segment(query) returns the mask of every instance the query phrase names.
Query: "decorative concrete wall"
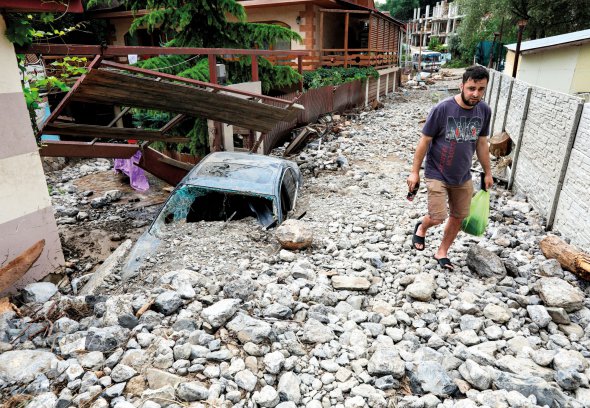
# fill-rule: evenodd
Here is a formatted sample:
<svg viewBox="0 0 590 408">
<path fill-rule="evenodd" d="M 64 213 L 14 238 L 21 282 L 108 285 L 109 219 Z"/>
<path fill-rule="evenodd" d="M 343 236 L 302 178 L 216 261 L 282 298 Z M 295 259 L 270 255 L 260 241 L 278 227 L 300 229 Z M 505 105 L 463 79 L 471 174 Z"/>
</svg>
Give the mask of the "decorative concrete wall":
<svg viewBox="0 0 590 408">
<path fill-rule="evenodd" d="M 538 87 L 532 87 L 528 111 L 516 170 L 515 181 L 517 188 L 527 194 L 531 202 L 545 217 L 550 218 L 555 196 L 558 191 L 562 170 L 567 157 L 569 140 L 575 132 L 577 107 L 581 100 L 579 98 Z"/>
<path fill-rule="evenodd" d="M 514 186 L 516 190 L 527 195 L 529 201 L 546 219 L 548 229 L 557 229 L 570 239 L 572 243 L 590 252 L 590 154 L 590 107 L 584 106 L 581 98 L 536 86 L 514 79 L 491 70 L 490 91 L 485 98 L 492 107 L 492 118 L 494 133 L 504 130 L 508 132 L 516 146 L 514 150 L 509 185 Z"/>
<path fill-rule="evenodd" d="M 557 209 L 555 221 L 555 228 L 571 239 L 574 244 L 590 253 L 590 135 L 590 104 L 586 103 L 584 106 L 570 158 Z"/>
<path fill-rule="evenodd" d="M 0 267 L 5 266 L 24 251 L 44 238 L 45 246 L 39 258 L 14 287 L 20 287 L 40 279 L 48 274 L 56 271 L 64 262 L 61 246 L 41 162 L 22 91 L 16 57 L 13 46 L 4 35 L 6 27 L 2 16 L 0 16 L 0 139 L 0 223 Z"/>
<path fill-rule="evenodd" d="M 491 135 L 498 133 L 503 131 L 504 119 L 506 116 L 508 106 L 510 99 L 510 94 L 513 82 L 513 79 L 509 76 L 501 74 L 497 76 L 502 79 L 498 82 L 499 90 L 499 96 L 495 104 L 496 118 L 493 122 L 491 131 Z"/>
</svg>

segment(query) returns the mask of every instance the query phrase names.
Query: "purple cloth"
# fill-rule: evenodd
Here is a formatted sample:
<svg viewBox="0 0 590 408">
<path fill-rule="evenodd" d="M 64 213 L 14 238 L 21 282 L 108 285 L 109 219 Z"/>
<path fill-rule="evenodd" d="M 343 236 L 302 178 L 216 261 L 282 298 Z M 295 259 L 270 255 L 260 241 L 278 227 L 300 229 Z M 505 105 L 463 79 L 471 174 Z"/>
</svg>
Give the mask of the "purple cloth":
<svg viewBox="0 0 590 408">
<path fill-rule="evenodd" d="M 471 109 L 464 109 L 451 97 L 440 102 L 430 112 L 423 129 L 422 133 L 433 138 L 427 154 L 425 166 L 425 177 L 440 180 L 450 185 L 460 185 L 471 179 L 470 171 L 478 137 L 484 137 L 489 135 L 491 111 L 489 107 L 485 102 L 481 101 Z"/>
<path fill-rule="evenodd" d="M 137 190 L 141 191 L 145 191 L 149 189 L 149 183 L 144 171 L 139 167 L 137 165 L 141 157 L 141 151 L 138 150 L 130 159 L 114 159 L 114 170 L 123 172 L 125 174 L 129 177 L 131 187 Z"/>
</svg>

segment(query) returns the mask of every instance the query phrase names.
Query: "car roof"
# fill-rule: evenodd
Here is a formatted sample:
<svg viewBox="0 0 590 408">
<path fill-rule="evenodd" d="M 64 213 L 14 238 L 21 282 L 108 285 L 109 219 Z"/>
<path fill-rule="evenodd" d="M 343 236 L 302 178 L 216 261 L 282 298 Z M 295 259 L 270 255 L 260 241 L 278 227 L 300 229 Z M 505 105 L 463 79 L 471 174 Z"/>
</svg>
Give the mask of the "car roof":
<svg viewBox="0 0 590 408">
<path fill-rule="evenodd" d="M 293 168 L 298 172 L 297 165 L 287 160 L 275 157 L 243 152 L 213 152 L 200 161 L 187 175 L 181 184 L 210 188 L 263 195 L 274 195 L 277 190 L 277 184 L 284 168 L 289 167 Z"/>
</svg>

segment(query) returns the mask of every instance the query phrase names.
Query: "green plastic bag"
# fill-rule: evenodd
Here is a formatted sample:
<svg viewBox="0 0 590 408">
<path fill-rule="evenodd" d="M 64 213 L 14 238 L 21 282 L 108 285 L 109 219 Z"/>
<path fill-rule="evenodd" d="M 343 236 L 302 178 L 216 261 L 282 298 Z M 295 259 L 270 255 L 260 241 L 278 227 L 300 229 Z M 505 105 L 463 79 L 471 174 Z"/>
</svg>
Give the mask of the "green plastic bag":
<svg viewBox="0 0 590 408">
<path fill-rule="evenodd" d="M 476 236 L 480 236 L 484 234 L 487 226 L 490 210 L 490 192 L 483 190 L 478 191 L 472 199 L 470 206 L 470 214 L 463 220 L 461 228 L 465 233 Z"/>
</svg>

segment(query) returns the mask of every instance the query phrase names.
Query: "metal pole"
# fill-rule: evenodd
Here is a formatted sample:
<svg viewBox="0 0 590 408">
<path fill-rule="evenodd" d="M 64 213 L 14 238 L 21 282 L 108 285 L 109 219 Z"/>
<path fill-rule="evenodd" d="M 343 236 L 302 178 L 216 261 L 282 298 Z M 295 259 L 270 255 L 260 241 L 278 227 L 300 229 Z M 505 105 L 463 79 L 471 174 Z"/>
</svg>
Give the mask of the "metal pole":
<svg viewBox="0 0 590 408">
<path fill-rule="evenodd" d="M 512 77 L 515 78 L 516 76 L 518 65 L 520 54 L 520 49 L 522 38 L 522 34 L 526 25 L 526 20 L 519 20 L 518 23 L 518 33 L 516 50 L 515 55 L 515 59 L 513 67 Z"/>
</svg>

